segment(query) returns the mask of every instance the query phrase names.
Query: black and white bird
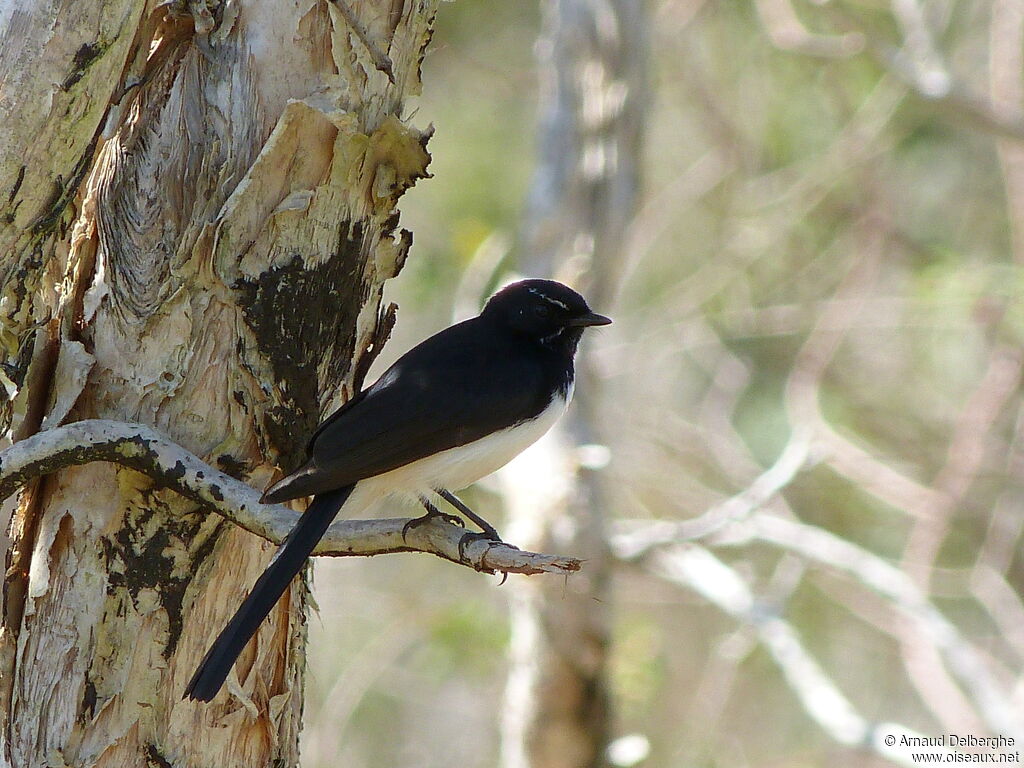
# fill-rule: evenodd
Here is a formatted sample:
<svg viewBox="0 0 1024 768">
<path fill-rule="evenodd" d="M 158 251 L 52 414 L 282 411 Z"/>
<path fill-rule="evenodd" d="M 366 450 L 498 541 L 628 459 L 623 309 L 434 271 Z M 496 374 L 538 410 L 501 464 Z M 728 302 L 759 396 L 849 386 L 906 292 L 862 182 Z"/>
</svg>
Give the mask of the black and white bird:
<svg viewBox="0 0 1024 768">
<path fill-rule="evenodd" d="M 185 697 L 210 702 L 224 682 L 232 665 L 338 514 L 354 517 L 391 493 L 419 499 L 430 513 L 439 514 L 428 499 L 433 492 L 459 505 L 452 493 L 494 472 L 543 435 L 566 409 L 574 388 L 574 356 L 585 327 L 610 324 L 611 319 L 591 311 L 583 297 L 563 284 L 546 280 L 525 280 L 507 286 L 492 297 L 478 316 L 447 328 L 407 352 L 376 381 L 327 418 L 311 438 L 307 463 L 266 490 L 262 500 L 272 504 L 312 495 L 313 500 L 237 612 L 209 650 L 186 689 Z M 462 505 L 458 506 L 491 535 L 497 534 Z"/>
</svg>

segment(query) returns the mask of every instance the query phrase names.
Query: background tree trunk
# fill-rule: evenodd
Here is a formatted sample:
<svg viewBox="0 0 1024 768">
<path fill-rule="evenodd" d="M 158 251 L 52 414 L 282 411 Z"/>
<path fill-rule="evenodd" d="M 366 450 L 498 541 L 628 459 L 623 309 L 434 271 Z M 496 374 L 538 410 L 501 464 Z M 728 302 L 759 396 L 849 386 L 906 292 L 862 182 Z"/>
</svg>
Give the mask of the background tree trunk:
<svg viewBox="0 0 1024 768">
<path fill-rule="evenodd" d="M 426 171 L 426 134 L 401 122 L 404 100 L 419 90 L 419 66 L 428 44 L 436 5 L 428 0 L 286 4 L 247 0 L 237 3 L 39 2 L 6 18 L 0 46 L 0 199 L 3 428 L 11 440 L 68 420 L 96 417 L 143 422 L 258 488 L 296 464 L 318 416 L 353 391 L 389 332 L 394 308 L 381 311 L 381 286 L 401 269 L 412 235 L 398 228 L 397 199 Z M 209 643 L 265 565 L 272 547 L 128 470 L 92 464 L 52 476 L 21 493 L 11 520 L 0 632 L 0 697 L 3 755 L 14 765 L 296 765 L 302 698 L 305 586 L 292 587 L 243 656 L 225 694 L 208 706 L 180 700 L 185 684 Z"/>
<path fill-rule="evenodd" d="M 506 694 L 503 752 L 505 768 L 578 768 L 605 765 L 612 720 L 608 674 L 612 564 L 607 541 L 607 499 L 595 470 L 601 463 L 599 419 L 593 411 L 601 381 L 581 357 L 574 405 L 566 419 L 531 452 L 501 475 L 516 541 L 572 552 L 586 562 L 582 573 L 568 581 L 524 584 L 513 596 L 511 669 Z M 551 0 L 546 3 L 540 53 L 543 80 L 538 164 L 530 193 L 523 242 L 523 268 L 531 275 L 550 275 L 579 287 L 598 311 L 609 311 L 629 224 L 637 205 L 646 83 L 646 15 L 644 4 L 635 0 Z"/>
</svg>

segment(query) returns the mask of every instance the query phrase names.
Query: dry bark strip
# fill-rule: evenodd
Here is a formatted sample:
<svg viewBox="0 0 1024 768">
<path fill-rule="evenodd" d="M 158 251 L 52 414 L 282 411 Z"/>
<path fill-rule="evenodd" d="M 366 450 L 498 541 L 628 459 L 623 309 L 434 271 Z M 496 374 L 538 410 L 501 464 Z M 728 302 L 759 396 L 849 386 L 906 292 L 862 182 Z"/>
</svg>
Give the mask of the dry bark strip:
<svg viewBox="0 0 1024 768">
<path fill-rule="evenodd" d="M 293 468 L 321 414 L 355 391 L 395 320 L 395 309 L 382 301 L 384 283 L 400 271 L 413 236 L 399 226 L 398 202 L 406 189 L 427 176 L 429 128 L 411 123 L 407 101 L 420 92 L 420 67 L 431 37 L 438 0 L 300 0 L 294 4 L 261 0 L 133 3 L 122 0 L 27 0 L 15 9 L 0 37 L 0 119 L 6 129 L 0 137 L 0 435 L 16 443 L 66 422 L 101 419 L 149 425 L 217 468 L 259 487 Z M 138 472 L 99 461 L 59 469 L 24 487 L 2 512 L 12 518 L 0 540 L 6 558 L 0 597 L 0 765 L 235 767 L 297 765 L 303 694 L 306 586 L 297 579 L 238 663 L 235 693 L 208 707 L 181 701 L 181 689 L 205 650 L 211 628 L 223 625 L 265 564 L 272 546 Z"/>
</svg>

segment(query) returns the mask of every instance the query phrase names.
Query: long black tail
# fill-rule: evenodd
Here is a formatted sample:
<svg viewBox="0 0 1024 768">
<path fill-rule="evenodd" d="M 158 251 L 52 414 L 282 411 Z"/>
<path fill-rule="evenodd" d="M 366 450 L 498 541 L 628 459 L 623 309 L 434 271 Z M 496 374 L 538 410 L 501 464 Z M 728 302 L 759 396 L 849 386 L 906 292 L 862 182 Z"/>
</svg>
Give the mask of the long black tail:
<svg viewBox="0 0 1024 768">
<path fill-rule="evenodd" d="M 279 548 L 271 562 L 259 578 L 248 596 L 208 651 L 186 688 L 184 696 L 194 700 L 211 701 L 223 684 L 235 660 L 299 571 L 351 493 L 354 486 L 350 486 L 317 495 Z"/>
</svg>

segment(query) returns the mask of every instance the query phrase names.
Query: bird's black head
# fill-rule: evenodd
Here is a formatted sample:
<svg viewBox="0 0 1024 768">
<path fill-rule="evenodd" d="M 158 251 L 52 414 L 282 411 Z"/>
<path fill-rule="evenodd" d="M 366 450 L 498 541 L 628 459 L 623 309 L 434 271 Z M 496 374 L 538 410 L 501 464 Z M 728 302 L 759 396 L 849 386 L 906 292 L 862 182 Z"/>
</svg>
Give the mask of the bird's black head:
<svg viewBox="0 0 1024 768">
<path fill-rule="evenodd" d="M 510 284 L 494 295 L 485 305 L 482 315 L 513 331 L 532 338 L 553 349 L 563 349 L 573 354 L 584 329 L 590 326 L 606 325 L 612 322 L 609 318 L 592 312 L 583 297 L 570 288 L 556 281 L 531 279 Z"/>
</svg>

